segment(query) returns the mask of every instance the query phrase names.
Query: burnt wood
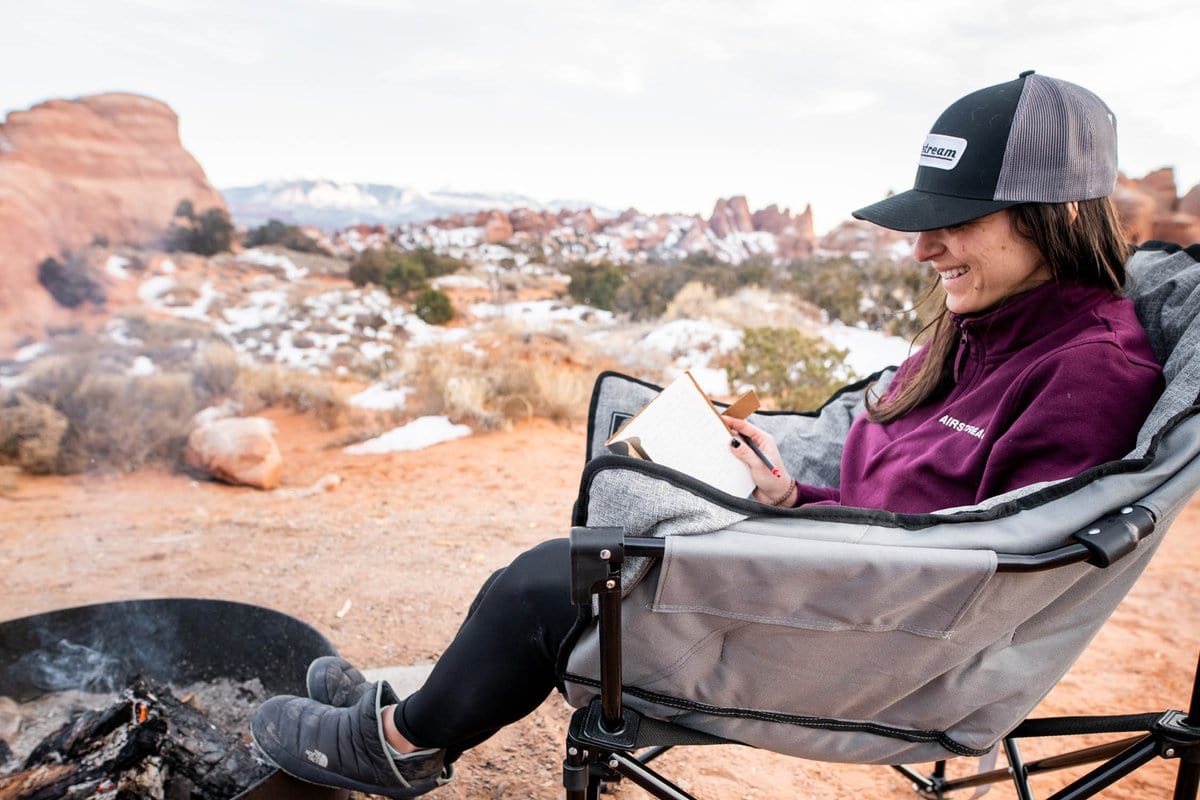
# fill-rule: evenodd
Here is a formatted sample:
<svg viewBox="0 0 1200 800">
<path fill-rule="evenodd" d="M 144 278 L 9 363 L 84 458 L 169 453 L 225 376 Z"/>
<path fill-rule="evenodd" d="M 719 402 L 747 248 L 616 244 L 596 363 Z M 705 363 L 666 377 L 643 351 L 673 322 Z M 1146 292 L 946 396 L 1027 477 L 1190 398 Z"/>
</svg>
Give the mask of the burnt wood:
<svg viewBox="0 0 1200 800">
<path fill-rule="evenodd" d="M 174 799 L 228 800 L 269 775 L 273 770 L 255 755 L 251 744 L 240 736 L 221 731 L 206 714 L 175 697 L 167 687 L 138 676 L 112 705 L 98 711 L 87 711 L 44 739 L 32 752 L 19 773 L 0 778 L 0 800 L 43 800 L 87 797 L 108 787 L 117 789 L 117 797 L 161 796 Z"/>
</svg>

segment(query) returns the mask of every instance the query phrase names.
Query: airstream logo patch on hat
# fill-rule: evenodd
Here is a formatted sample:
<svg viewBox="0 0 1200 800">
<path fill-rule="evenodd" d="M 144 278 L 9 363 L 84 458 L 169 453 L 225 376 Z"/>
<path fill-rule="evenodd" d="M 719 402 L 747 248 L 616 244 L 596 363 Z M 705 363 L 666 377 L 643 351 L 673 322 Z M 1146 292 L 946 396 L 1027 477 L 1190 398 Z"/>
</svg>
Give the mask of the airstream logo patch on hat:
<svg viewBox="0 0 1200 800">
<path fill-rule="evenodd" d="M 929 167 L 946 170 L 951 170 L 957 165 L 968 144 L 966 139 L 929 133 L 922 148 L 919 166 Z"/>
</svg>

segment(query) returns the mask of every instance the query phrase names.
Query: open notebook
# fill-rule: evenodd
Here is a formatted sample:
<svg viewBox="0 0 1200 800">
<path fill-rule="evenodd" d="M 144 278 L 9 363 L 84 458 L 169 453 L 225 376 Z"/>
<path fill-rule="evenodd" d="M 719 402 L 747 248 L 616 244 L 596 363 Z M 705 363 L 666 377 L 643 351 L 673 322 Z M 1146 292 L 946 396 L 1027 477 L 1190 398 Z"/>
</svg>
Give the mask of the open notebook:
<svg viewBox="0 0 1200 800">
<path fill-rule="evenodd" d="M 658 463 L 692 476 L 726 493 L 741 497 L 747 496 L 756 488 L 748 467 L 730 451 L 731 431 L 721 418 L 721 414 L 705 394 L 690 372 L 686 372 L 663 390 L 606 442 L 610 449 Z M 757 398 L 752 391 L 739 398 L 725 413 L 742 419 L 758 408 Z"/>
</svg>

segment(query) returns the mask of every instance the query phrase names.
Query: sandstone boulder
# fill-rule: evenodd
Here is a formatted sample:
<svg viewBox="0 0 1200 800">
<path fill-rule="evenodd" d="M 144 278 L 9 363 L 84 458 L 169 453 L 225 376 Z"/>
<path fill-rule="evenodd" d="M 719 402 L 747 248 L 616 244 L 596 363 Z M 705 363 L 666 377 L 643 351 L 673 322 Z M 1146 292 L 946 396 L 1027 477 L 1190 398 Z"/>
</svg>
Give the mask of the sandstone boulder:
<svg viewBox="0 0 1200 800">
<path fill-rule="evenodd" d="M 184 452 L 184 460 L 188 466 L 202 471 L 223 482 L 270 490 L 279 486 L 282 469 L 282 459 L 274 437 L 274 426 L 269 420 L 259 417 L 228 417 L 200 424 L 189 435 Z"/>
</svg>

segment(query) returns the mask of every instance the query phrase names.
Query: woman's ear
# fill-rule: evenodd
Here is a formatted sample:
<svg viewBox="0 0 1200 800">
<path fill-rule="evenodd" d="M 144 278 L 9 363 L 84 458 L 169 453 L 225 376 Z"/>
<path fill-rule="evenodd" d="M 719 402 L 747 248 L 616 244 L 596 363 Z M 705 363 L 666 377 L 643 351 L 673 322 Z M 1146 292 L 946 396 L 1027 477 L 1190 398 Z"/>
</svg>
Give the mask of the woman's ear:
<svg viewBox="0 0 1200 800">
<path fill-rule="evenodd" d="M 1074 224 L 1078 217 L 1078 201 L 1068 201 L 1066 205 L 1069 217 L 1068 224 Z"/>
</svg>

